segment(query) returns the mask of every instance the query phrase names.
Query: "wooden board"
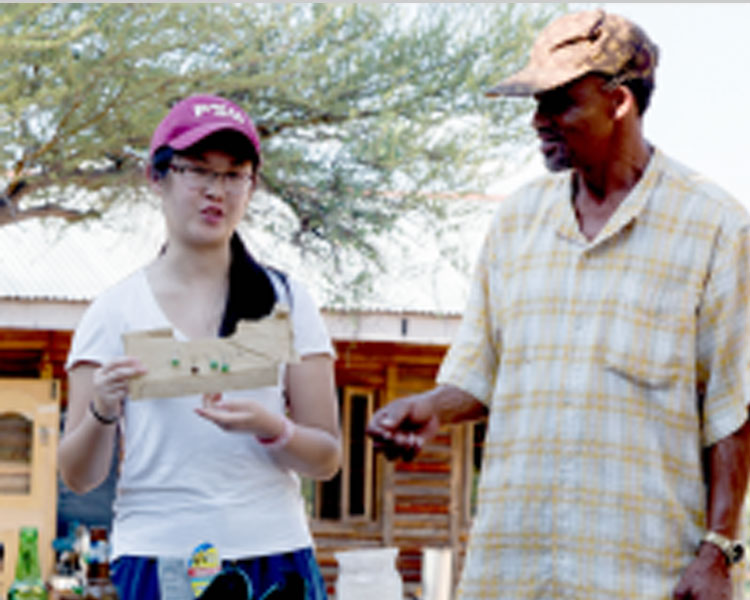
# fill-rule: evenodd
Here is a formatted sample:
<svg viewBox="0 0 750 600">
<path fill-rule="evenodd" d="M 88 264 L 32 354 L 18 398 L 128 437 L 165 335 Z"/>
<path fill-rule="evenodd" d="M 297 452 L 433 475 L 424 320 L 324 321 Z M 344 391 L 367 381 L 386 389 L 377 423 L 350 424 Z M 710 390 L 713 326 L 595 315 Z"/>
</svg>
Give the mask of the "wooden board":
<svg viewBox="0 0 750 600">
<path fill-rule="evenodd" d="M 281 308 L 268 317 L 257 321 L 239 321 L 235 334 L 227 338 L 211 338 L 183 341 L 177 340 L 171 329 L 131 332 L 123 336 L 126 354 L 137 358 L 148 368 L 148 373 L 131 381 L 130 390 L 130 400 L 163 397 L 175 397 L 192 394 L 262 387 L 278 384 L 280 365 L 299 360 L 294 348 L 294 337 L 288 310 Z"/>
</svg>

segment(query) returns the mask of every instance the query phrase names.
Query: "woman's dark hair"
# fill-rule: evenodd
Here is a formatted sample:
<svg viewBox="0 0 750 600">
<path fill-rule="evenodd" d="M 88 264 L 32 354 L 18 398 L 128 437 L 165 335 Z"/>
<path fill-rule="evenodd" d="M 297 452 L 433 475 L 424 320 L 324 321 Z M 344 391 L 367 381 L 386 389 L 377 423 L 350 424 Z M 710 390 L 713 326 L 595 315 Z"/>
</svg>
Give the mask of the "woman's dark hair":
<svg viewBox="0 0 750 600">
<path fill-rule="evenodd" d="M 155 151 L 151 160 L 151 176 L 153 180 L 157 181 L 165 177 L 174 156 L 198 157 L 211 150 L 221 150 L 228 153 L 239 163 L 251 162 L 252 168 L 252 178 L 255 185 L 260 162 L 260 158 L 254 147 L 244 135 L 234 130 L 219 130 L 184 150 L 178 151 L 166 146 L 162 146 Z"/>
<path fill-rule="evenodd" d="M 234 333 L 238 321 L 244 319 L 256 320 L 269 315 L 272 311 L 278 299 L 274 285 L 271 279 L 271 272 L 280 279 L 286 289 L 290 305 L 292 301 L 288 280 L 285 274 L 280 271 L 262 266 L 253 258 L 244 245 L 239 235 L 235 232 L 230 240 L 231 260 L 229 274 L 229 290 L 219 333 L 220 337 L 227 337 Z"/>
<path fill-rule="evenodd" d="M 174 155 L 174 150 L 170 147 L 166 146 L 162 146 L 155 151 L 151 160 L 151 170 L 150 175 L 153 180 L 157 181 L 165 178 Z"/>
</svg>

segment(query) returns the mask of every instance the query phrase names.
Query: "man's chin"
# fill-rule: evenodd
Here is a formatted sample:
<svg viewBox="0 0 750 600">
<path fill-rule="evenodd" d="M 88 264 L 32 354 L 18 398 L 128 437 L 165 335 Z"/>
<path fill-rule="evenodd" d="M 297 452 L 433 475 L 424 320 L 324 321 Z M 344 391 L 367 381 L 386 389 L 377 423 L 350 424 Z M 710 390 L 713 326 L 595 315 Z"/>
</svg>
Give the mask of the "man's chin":
<svg viewBox="0 0 750 600">
<path fill-rule="evenodd" d="M 553 172 L 558 172 L 567 170 L 573 167 L 568 156 L 558 154 L 544 155 L 544 164 L 548 171 Z"/>
</svg>

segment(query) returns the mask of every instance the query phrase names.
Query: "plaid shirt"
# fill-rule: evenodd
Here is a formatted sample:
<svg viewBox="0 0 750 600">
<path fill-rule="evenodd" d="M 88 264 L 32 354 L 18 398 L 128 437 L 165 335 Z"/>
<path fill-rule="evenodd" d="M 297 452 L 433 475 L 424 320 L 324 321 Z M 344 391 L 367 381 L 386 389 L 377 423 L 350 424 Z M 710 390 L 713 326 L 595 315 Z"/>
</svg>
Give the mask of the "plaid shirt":
<svg viewBox="0 0 750 600">
<path fill-rule="evenodd" d="M 715 186 L 655 150 L 645 173 L 592 242 L 582 236 L 573 211 L 570 173 L 546 176 L 525 187 L 502 204 L 486 237 L 462 325 L 437 377 L 439 382 L 458 386 L 489 406 L 490 414 L 479 488 L 479 503 L 459 591 L 459 599 L 668 599 L 704 533 L 706 492 L 701 469 L 701 450 L 738 429 L 746 418 L 749 393 L 745 340 L 750 336 L 747 301 L 750 296 L 750 221 L 744 209 Z"/>
</svg>

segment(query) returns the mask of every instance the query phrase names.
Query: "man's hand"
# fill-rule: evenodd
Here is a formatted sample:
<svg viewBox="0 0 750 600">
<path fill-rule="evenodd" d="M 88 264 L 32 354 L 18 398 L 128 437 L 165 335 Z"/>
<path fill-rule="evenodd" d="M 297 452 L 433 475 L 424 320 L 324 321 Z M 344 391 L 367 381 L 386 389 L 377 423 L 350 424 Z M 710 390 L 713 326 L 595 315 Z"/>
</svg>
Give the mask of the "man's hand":
<svg viewBox="0 0 750 600">
<path fill-rule="evenodd" d="M 732 584 L 729 566 L 723 553 L 717 546 L 705 542 L 700 545 L 698 554 L 686 569 L 674 591 L 673 600 L 732 600 Z"/>
<path fill-rule="evenodd" d="M 400 457 L 408 461 L 412 460 L 428 440 L 433 437 L 439 428 L 440 423 L 432 405 L 424 394 L 401 398 L 376 411 L 365 430 L 373 438 L 375 449 L 383 451 L 388 459 L 392 460 Z"/>
</svg>

